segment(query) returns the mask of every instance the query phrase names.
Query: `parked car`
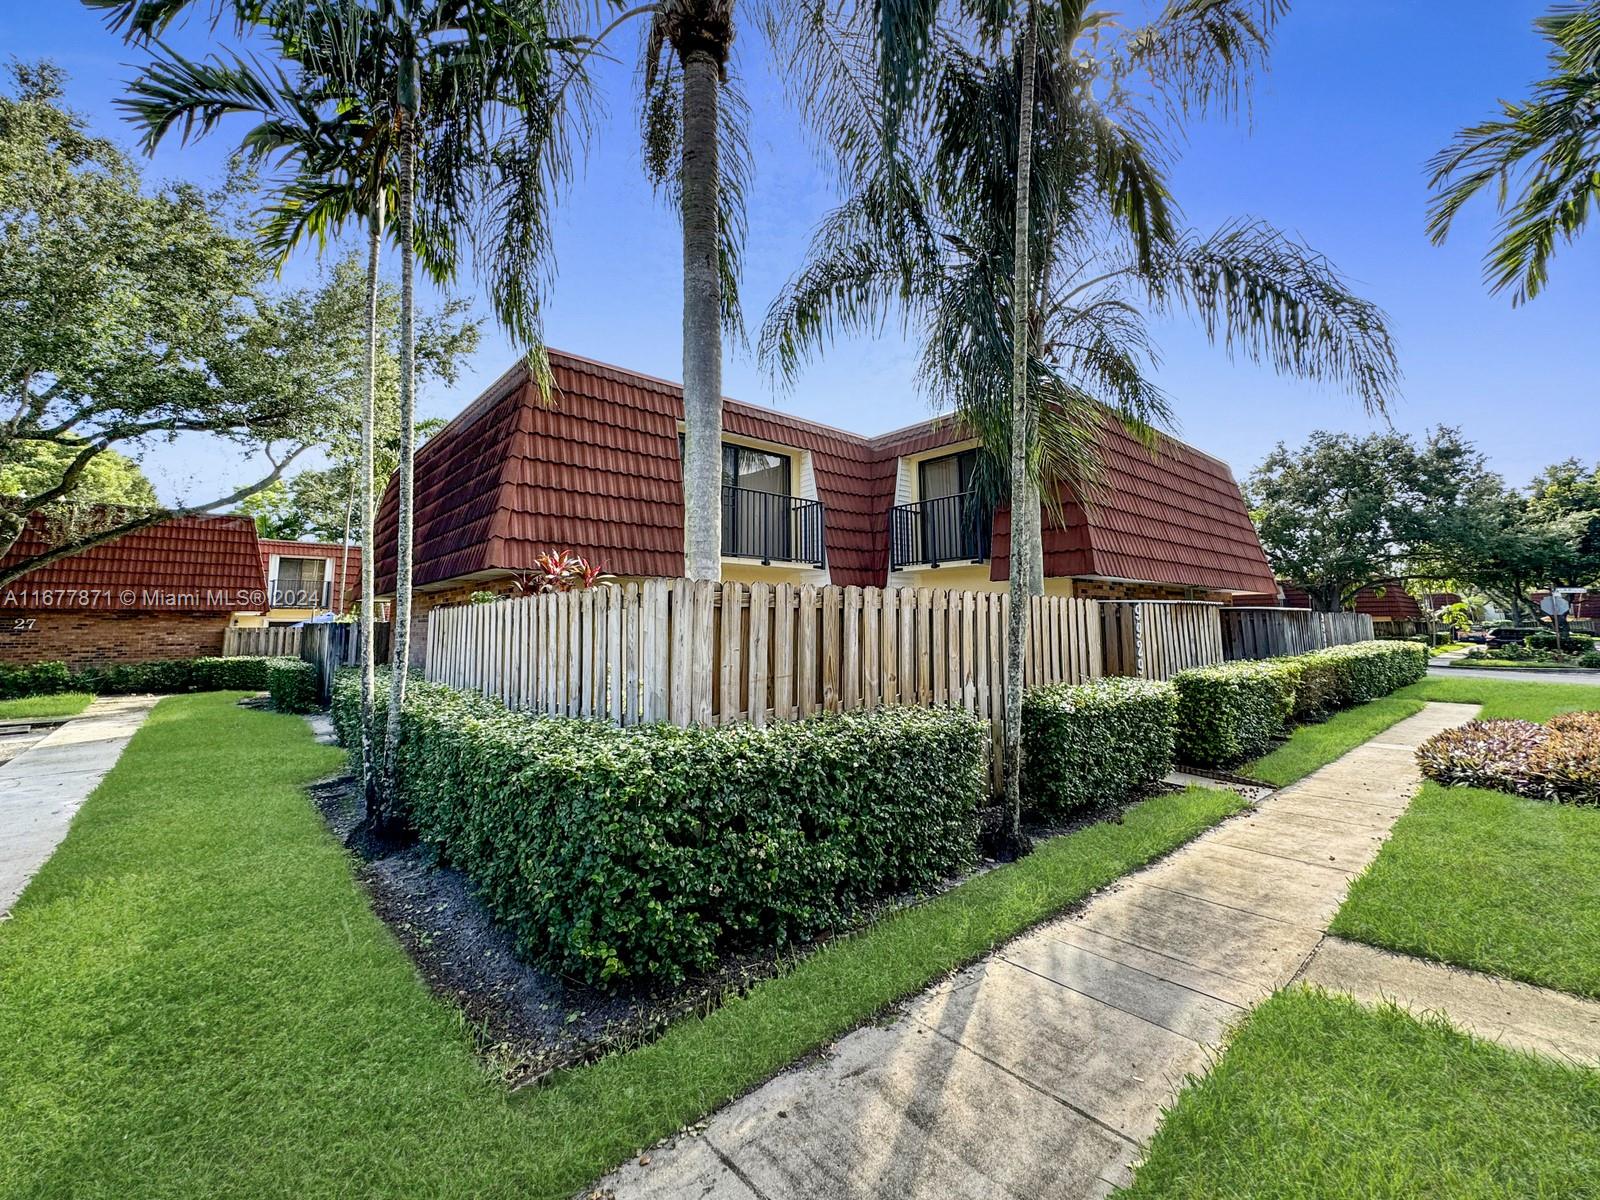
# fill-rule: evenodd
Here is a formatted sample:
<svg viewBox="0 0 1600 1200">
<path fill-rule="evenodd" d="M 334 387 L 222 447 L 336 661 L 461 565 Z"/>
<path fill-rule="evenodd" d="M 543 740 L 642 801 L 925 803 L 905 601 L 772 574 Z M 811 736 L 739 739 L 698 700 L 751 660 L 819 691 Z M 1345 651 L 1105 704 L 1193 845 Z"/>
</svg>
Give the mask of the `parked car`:
<svg viewBox="0 0 1600 1200">
<path fill-rule="evenodd" d="M 1489 648 L 1497 648 L 1512 644 L 1520 644 L 1529 636 L 1539 631 L 1537 627 L 1504 627 L 1490 631 L 1488 641 Z"/>
</svg>

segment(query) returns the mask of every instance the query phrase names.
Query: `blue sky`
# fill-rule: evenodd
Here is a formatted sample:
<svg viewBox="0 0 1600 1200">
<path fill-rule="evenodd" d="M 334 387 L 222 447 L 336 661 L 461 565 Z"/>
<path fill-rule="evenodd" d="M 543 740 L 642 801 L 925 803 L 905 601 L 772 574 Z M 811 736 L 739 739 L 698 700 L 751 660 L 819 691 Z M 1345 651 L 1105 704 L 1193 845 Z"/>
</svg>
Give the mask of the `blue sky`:
<svg viewBox="0 0 1600 1200">
<path fill-rule="evenodd" d="M 1424 162 L 1461 124 L 1486 116 L 1495 98 L 1522 96 L 1545 66 L 1530 22 L 1546 5 L 1515 0 L 1300 0 L 1284 22 L 1248 128 L 1220 122 L 1194 127 L 1174 181 L 1188 222 L 1205 229 L 1240 215 L 1268 219 L 1319 248 L 1390 314 L 1405 377 L 1391 420 L 1413 433 L 1442 422 L 1462 425 L 1511 483 L 1522 483 L 1542 465 L 1567 456 L 1598 458 L 1595 315 L 1600 309 L 1600 236 L 1561 251 L 1550 288 L 1534 303 L 1517 309 L 1482 286 L 1480 260 L 1493 218 L 1487 205 L 1474 205 L 1443 249 L 1426 240 Z M 550 345 L 674 380 L 681 375 L 679 243 L 676 222 L 641 174 L 632 91 L 632 39 L 621 40 L 622 61 L 604 79 L 610 111 L 558 223 L 556 293 L 546 321 Z M 1240 479 L 1279 439 L 1295 443 L 1316 428 L 1368 431 L 1378 425 L 1349 396 L 1229 359 L 1181 321 L 1161 327 L 1159 380 L 1172 396 L 1181 436 L 1231 463 Z M 800 261 L 810 233 L 837 198 L 782 96 L 762 43 L 754 33 L 738 46 L 738 64 L 755 115 L 751 143 L 756 163 L 744 292 L 747 321 L 755 328 L 770 300 Z M 731 348 L 725 366 L 726 394 L 869 434 L 923 419 L 931 410 L 913 384 L 914 351 L 892 327 L 879 337 L 834 345 L 787 394 L 774 388 L 747 352 Z M 138 58 L 72 0 L 0 5 L 0 43 L 19 58 L 51 57 L 71 73 L 70 101 L 104 134 L 130 141 L 113 103 Z M 165 496 L 191 498 L 242 478 L 247 467 L 210 445 L 183 444 L 151 450 L 145 466 Z M 465 381 L 422 396 L 424 415 L 452 416 L 510 363 L 515 353 L 491 327 Z M 221 135 L 194 148 L 164 147 L 147 168 L 151 178 L 217 179 L 229 139 Z M 173 39 L 190 52 L 202 45 L 209 30 L 196 23 Z M 286 278 L 303 282 L 318 268 L 310 256 L 292 265 Z"/>
</svg>

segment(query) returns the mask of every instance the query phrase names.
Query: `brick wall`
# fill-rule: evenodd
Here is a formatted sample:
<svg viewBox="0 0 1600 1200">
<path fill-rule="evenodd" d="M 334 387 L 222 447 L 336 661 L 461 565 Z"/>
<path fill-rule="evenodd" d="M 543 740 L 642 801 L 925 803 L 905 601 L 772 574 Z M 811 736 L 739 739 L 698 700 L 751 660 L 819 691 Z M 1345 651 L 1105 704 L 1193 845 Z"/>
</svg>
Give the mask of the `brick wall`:
<svg viewBox="0 0 1600 1200">
<path fill-rule="evenodd" d="M 229 613 L 110 613 L 51 611 L 7 611 L 0 615 L 0 664 L 23 665 L 45 661 L 64 661 L 75 668 L 168 659 L 186 659 L 220 654 Z"/>
</svg>

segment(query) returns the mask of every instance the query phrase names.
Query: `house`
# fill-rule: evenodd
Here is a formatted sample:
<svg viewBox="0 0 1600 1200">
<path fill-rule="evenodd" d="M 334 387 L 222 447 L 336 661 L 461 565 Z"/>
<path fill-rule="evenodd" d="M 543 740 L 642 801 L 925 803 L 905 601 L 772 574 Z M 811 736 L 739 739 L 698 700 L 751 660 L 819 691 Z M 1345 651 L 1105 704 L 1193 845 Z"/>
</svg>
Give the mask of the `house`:
<svg viewBox="0 0 1600 1200">
<path fill-rule="evenodd" d="M 245 516 L 176 517 L 36 568 L 0 590 L 0 662 L 16 665 L 61 659 L 76 668 L 163 659 L 199 657 L 221 653 L 224 632 L 236 611 L 266 608 L 267 585 L 253 522 Z M 63 533 L 57 522 L 95 518 L 90 514 L 44 516 L 36 513 L 0 565 L 14 564 L 61 544 Z"/>
<path fill-rule="evenodd" d="M 1426 631 L 1429 617 L 1399 579 L 1389 579 L 1360 589 L 1346 606 L 1347 610 L 1370 615 L 1381 635 L 1397 636 Z M 1284 580 L 1277 580 L 1273 590 L 1260 593 L 1234 596 L 1232 604 L 1243 606 L 1261 606 L 1310 609 L 1314 607 L 1310 594 L 1296 585 Z"/>
<path fill-rule="evenodd" d="M 259 539 L 260 556 L 266 579 L 269 608 L 261 613 L 239 614 L 234 624 L 243 627 L 290 625 L 328 614 L 343 615 L 359 594 L 361 551 L 359 545 L 268 539 Z"/>
<path fill-rule="evenodd" d="M 506 373 L 419 450 L 416 463 L 413 644 L 420 646 L 429 608 L 465 600 L 475 591 L 513 591 L 539 552 L 562 547 L 582 554 L 616 578 L 681 576 L 683 568 L 681 464 L 682 397 L 679 385 L 569 354 L 550 351 L 555 390 L 546 404 L 521 363 Z M 724 408 L 723 577 L 730 580 L 873 586 L 907 585 L 1003 590 L 1008 572 L 1009 512 L 982 512 L 971 486 L 977 441 L 949 419 L 935 419 L 874 438 L 840 430 L 773 409 L 730 400 Z M 1046 514 L 1044 541 L 1047 591 L 1081 596 L 1216 600 L 1273 587 L 1273 578 L 1227 464 L 1166 436 L 1153 453 L 1108 416 L 1103 433 L 1105 476 L 1090 504 L 1066 494 L 1059 518 Z M 390 596 L 394 588 L 397 499 L 391 484 L 376 520 L 377 593 Z"/>
</svg>

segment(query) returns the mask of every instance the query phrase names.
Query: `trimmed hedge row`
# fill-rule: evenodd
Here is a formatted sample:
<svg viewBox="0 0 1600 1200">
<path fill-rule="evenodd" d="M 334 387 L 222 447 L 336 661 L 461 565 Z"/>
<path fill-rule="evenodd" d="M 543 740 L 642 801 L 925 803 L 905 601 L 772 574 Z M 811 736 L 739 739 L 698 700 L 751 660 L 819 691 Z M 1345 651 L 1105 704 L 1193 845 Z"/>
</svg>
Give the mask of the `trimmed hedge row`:
<svg viewBox="0 0 1600 1200">
<path fill-rule="evenodd" d="M 1393 640 L 1362 642 L 1280 659 L 1235 662 L 1181 672 L 1172 680 L 1177 693 L 1177 748 L 1179 759 L 1196 765 L 1221 766 L 1260 756 L 1290 720 L 1314 720 L 1333 710 L 1370 701 L 1426 677 L 1428 648 L 1414 643 Z"/>
<path fill-rule="evenodd" d="M 277 711 L 288 713 L 309 713 L 317 708 L 317 674 L 314 665 L 297 658 L 282 657 L 268 660 L 267 675 L 267 689 Z"/>
<path fill-rule="evenodd" d="M 23 667 L 0 667 L 0 699 L 73 691 L 88 692 L 99 695 L 145 693 L 175 693 L 226 690 L 268 691 L 269 670 L 273 663 L 301 661 L 297 659 L 239 656 L 157 661 L 88 668 L 74 672 L 61 662 L 46 662 Z"/>
<path fill-rule="evenodd" d="M 963 712 L 909 707 L 826 715 L 765 727 L 681 728 L 663 725 L 621 729 L 603 723 L 514 713 L 491 699 L 417 682 L 408 689 L 396 772 L 403 804 L 418 835 L 472 879 L 493 915 L 513 932 L 523 954 L 568 974 L 605 986 L 633 979 L 679 980 L 739 946 L 787 944 L 848 923 L 868 901 L 900 889 L 928 885 L 971 864 L 975 854 L 977 809 L 986 799 L 986 725 Z M 359 720 L 359 677 L 347 671 L 335 683 L 335 724 L 348 739 Z"/>
<path fill-rule="evenodd" d="M 1294 713 L 1295 690 L 1301 670 L 1291 660 L 1235 661 L 1181 672 L 1173 678 L 1178 704 L 1177 752 L 1182 761 L 1202 765 L 1219 765 L 1259 756 Z"/>
<path fill-rule="evenodd" d="M 1159 780 L 1169 770 L 1174 753 L 1177 706 L 1175 691 L 1170 684 L 1127 678 L 1110 678 L 1086 684 L 1040 687 L 1026 693 L 1023 703 L 1023 790 L 1025 803 L 1031 808 L 1054 816 L 1103 801 L 1121 799 Z"/>
</svg>

